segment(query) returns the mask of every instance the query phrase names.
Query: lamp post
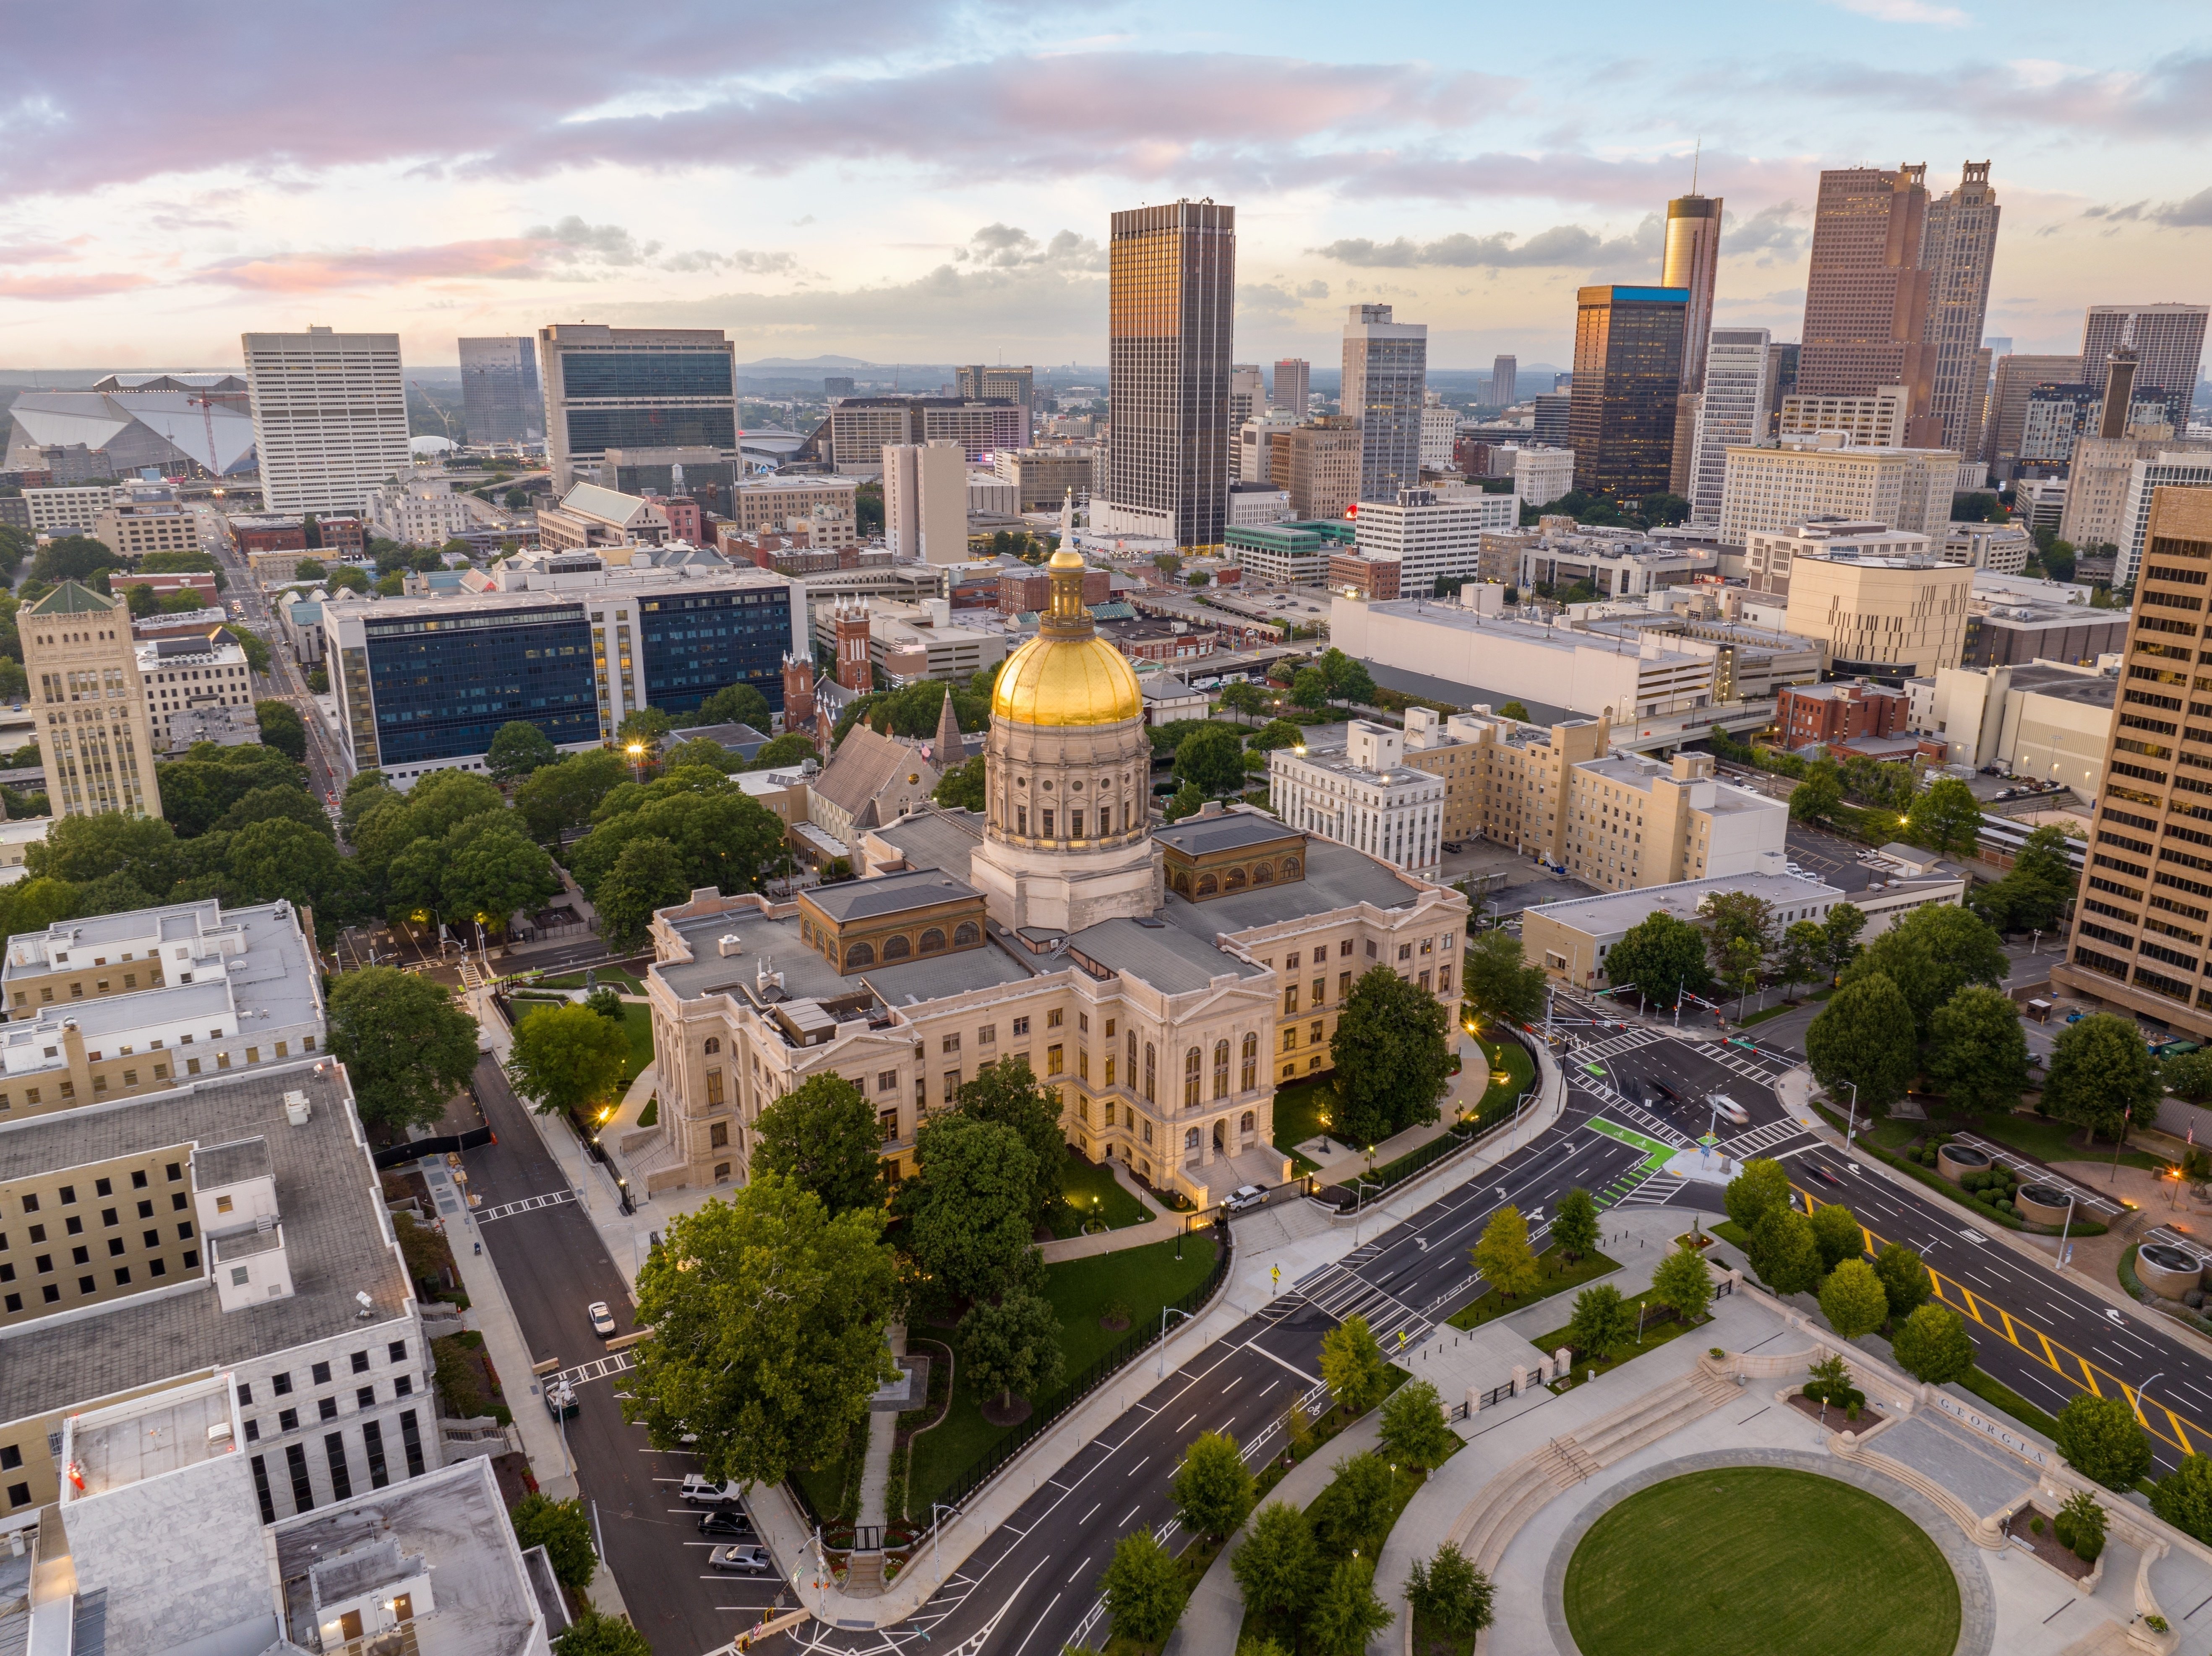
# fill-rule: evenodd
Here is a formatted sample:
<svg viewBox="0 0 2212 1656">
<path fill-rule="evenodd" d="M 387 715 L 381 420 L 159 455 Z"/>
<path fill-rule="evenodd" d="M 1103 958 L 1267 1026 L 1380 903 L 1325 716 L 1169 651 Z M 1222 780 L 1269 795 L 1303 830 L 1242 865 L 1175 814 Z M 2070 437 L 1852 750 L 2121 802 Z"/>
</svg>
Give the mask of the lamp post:
<svg viewBox="0 0 2212 1656">
<path fill-rule="evenodd" d="M 2058 1267 L 2063 1270 L 2067 1263 L 2069 1255 L 2068 1240 L 2075 1201 L 2075 1195 L 2069 1190 L 2066 1217 L 2062 1228 L 2061 1244 L 2057 1262 Z"/>
<path fill-rule="evenodd" d="M 2143 1417 L 2142 1404 L 2152 1385 L 2163 1378 L 2163 1371 L 2160 1371 L 2135 1388 L 2136 1414 L 2139 1423 L 2148 1427 L 2148 1421 Z"/>
<path fill-rule="evenodd" d="M 642 743 L 634 741 L 628 744 L 626 750 L 633 767 L 634 779 L 641 784 L 642 779 L 642 765 L 646 749 Z"/>
<path fill-rule="evenodd" d="M 1851 1100 L 1847 1123 L 1846 1152 L 1848 1156 L 1853 1147 L 1855 1137 L 1856 1085 L 1855 1082 L 1847 1080 L 1843 1083 L 1851 1089 Z"/>
<path fill-rule="evenodd" d="M 1164 1378 L 1164 1342 L 1170 1316 L 1181 1315 L 1189 1319 L 1191 1313 L 1172 1307 L 1163 1307 L 1158 1372 L 1157 1378 Z"/>
</svg>

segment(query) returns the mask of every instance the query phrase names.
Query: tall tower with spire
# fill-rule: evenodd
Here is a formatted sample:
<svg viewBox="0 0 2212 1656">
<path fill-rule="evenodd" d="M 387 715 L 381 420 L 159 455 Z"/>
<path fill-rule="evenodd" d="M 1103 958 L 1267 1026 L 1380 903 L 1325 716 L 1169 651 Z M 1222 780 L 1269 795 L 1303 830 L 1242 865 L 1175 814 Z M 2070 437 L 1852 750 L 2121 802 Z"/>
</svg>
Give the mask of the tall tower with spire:
<svg viewBox="0 0 2212 1656">
<path fill-rule="evenodd" d="M 1711 328 L 1723 198 L 1707 197 L 1697 192 L 1696 161 L 1691 193 L 1668 202 L 1660 286 L 1687 289 L 1689 295 L 1685 318 L 1680 387 L 1686 396 L 1702 390 L 1706 349 Z"/>
</svg>

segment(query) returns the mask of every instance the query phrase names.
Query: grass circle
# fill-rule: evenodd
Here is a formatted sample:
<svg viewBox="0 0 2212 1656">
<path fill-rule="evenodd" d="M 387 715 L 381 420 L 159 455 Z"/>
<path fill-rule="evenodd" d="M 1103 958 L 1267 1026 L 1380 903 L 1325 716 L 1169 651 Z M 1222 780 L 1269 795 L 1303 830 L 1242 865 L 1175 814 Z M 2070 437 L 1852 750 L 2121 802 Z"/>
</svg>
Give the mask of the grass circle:
<svg viewBox="0 0 2212 1656">
<path fill-rule="evenodd" d="M 1709 1656 L 1715 1652 L 1759 1652 L 1763 1656 L 1952 1656 L 1961 1632 L 1961 1604 L 1957 1578 L 1935 1542 L 1902 1511 L 1854 1486 L 1804 1471 L 1749 1466 L 1717 1468 L 1679 1477 L 1641 1490 L 1607 1511 L 1582 1538 L 1565 1573 L 1563 1610 L 1582 1656 Z"/>
</svg>

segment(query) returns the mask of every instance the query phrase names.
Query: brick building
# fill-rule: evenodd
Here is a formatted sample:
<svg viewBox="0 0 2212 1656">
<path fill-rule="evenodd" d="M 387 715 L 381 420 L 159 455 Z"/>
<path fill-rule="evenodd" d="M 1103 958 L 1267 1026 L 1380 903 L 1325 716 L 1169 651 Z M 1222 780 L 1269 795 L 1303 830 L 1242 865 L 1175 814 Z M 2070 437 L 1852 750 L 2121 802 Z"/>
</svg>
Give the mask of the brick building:
<svg viewBox="0 0 2212 1656">
<path fill-rule="evenodd" d="M 1908 699 L 1905 692 L 1859 680 L 1852 682 L 1784 686 L 1778 697 L 1777 722 L 1784 733 L 1784 745 L 1793 750 L 1807 745 L 1841 743 L 1863 738 L 1887 738 L 1900 734 L 1908 727 Z"/>
</svg>

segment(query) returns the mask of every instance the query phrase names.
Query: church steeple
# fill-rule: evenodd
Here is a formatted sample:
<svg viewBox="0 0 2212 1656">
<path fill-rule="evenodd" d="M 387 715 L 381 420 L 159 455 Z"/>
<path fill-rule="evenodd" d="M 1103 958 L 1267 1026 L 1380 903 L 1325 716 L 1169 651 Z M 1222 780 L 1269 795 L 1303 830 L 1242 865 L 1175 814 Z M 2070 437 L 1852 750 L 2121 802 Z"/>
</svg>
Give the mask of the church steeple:
<svg viewBox="0 0 2212 1656">
<path fill-rule="evenodd" d="M 965 749 L 958 727 L 952 687 L 947 683 L 933 749 L 933 758 L 939 771 L 946 771 L 965 761 Z"/>
</svg>

